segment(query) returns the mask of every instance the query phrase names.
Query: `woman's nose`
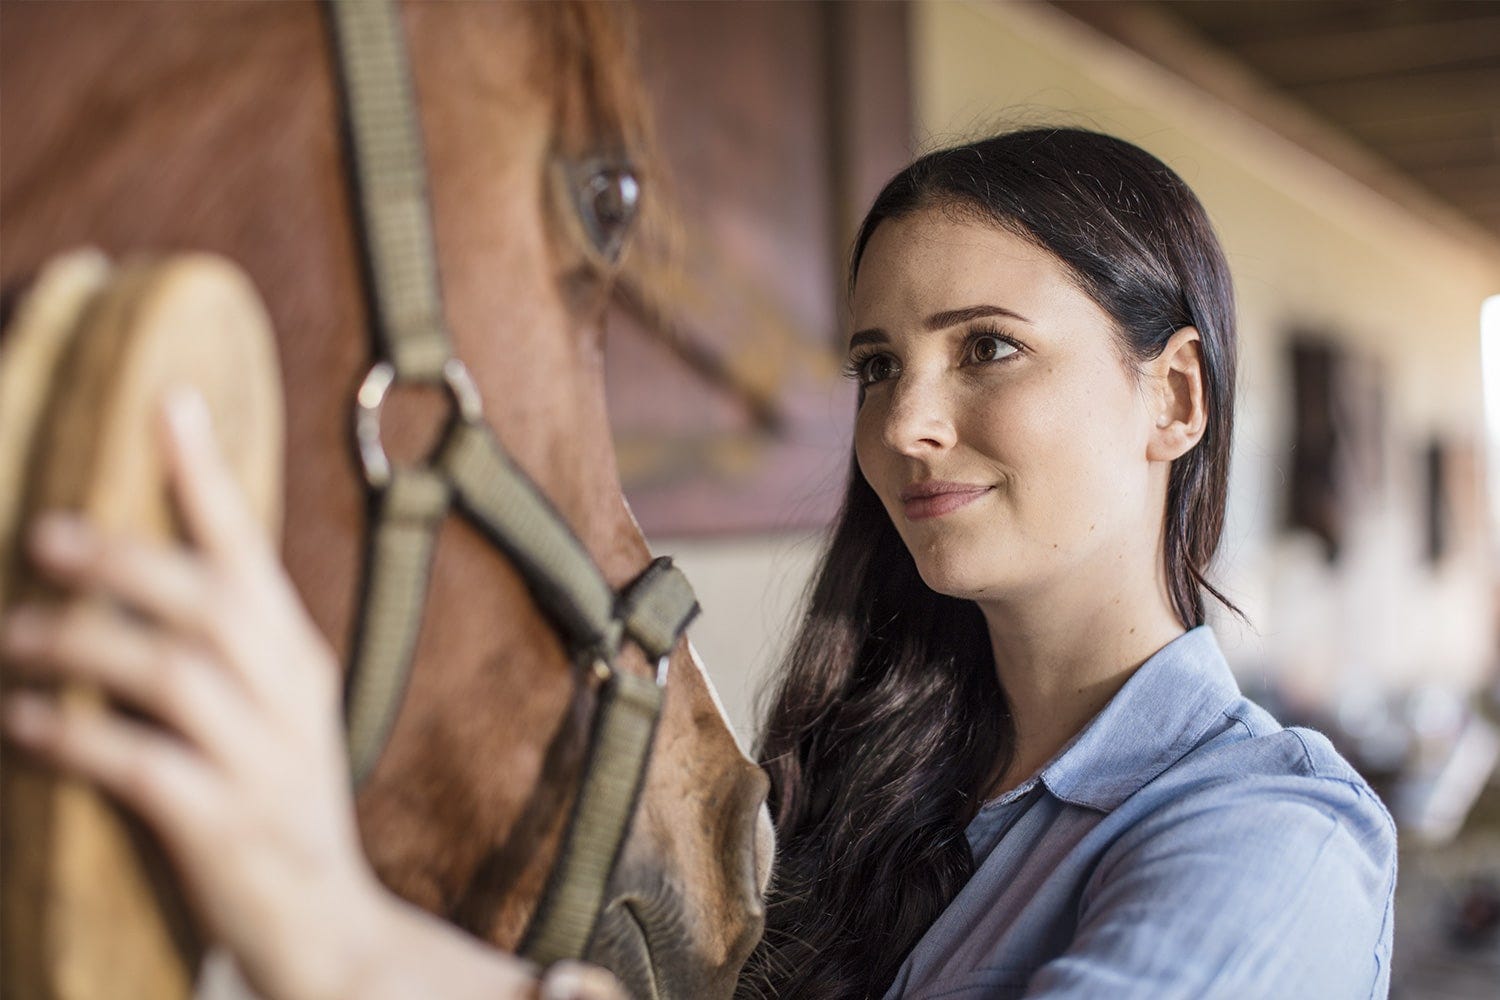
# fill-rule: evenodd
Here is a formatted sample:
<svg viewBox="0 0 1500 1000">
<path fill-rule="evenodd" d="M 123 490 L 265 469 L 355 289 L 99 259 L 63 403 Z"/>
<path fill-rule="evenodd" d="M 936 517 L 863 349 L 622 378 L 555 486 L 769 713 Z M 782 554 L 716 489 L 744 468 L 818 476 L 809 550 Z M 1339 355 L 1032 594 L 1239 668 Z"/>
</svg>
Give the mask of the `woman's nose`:
<svg viewBox="0 0 1500 1000">
<path fill-rule="evenodd" d="M 940 387 L 914 378 L 900 381 L 894 386 L 893 398 L 883 426 L 883 442 L 893 450 L 906 455 L 922 455 L 948 448 L 955 444 L 956 434 L 950 402 Z"/>
</svg>

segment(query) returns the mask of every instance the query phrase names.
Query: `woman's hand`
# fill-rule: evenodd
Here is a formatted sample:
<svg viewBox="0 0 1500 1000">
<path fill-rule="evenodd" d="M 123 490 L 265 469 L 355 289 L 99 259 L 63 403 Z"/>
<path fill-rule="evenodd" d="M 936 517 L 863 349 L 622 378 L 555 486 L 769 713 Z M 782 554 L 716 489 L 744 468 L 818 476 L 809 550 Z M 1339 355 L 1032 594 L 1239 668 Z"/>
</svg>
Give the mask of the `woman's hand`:
<svg viewBox="0 0 1500 1000">
<path fill-rule="evenodd" d="M 253 987 L 272 997 L 343 996 L 384 895 L 360 853 L 341 735 L 339 675 L 331 650 L 308 617 L 213 441 L 206 406 L 194 392 L 176 392 L 167 404 L 163 435 L 171 486 L 190 546 L 173 548 L 101 536 L 76 517 L 54 514 L 41 519 L 29 536 L 31 556 L 41 570 L 80 595 L 65 606 L 17 608 L 5 621 L 0 640 L 11 670 L 24 677 L 92 683 L 148 718 L 143 722 L 117 711 L 62 703 L 38 693 L 16 693 L 4 707 L 5 731 L 22 747 L 102 787 L 157 831 L 205 932 L 231 950 Z"/>
<path fill-rule="evenodd" d="M 43 517 L 30 536 L 32 558 L 44 572 L 81 596 L 64 608 L 18 607 L 0 626 L 0 649 L 13 672 L 36 679 L 78 681 L 97 686 L 147 719 L 131 718 L 115 709 L 63 703 L 36 692 L 8 697 L 2 720 L 11 739 L 42 758 L 99 785 L 156 830 L 175 866 L 187 897 L 208 935 L 232 954 L 249 984 L 267 998 L 344 1000 L 420 996 L 612 1000 L 625 995 L 605 970 L 564 962 L 539 981 L 535 966 L 483 944 L 386 892 L 364 861 L 356 829 L 340 715 L 340 677 L 333 653 L 306 613 L 261 526 L 256 522 L 213 439 L 206 407 L 196 393 L 175 393 L 165 409 L 164 446 L 171 486 L 190 544 L 175 548 L 101 536 L 74 516 Z"/>
</svg>

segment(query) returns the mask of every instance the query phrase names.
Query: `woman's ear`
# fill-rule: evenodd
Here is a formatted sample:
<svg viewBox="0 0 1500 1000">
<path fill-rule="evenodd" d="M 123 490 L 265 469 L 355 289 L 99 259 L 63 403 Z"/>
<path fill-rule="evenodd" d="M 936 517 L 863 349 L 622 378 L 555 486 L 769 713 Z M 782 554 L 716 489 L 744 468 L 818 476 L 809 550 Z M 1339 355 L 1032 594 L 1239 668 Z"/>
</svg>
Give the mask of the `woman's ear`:
<svg viewBox="0 0 1500 1000">
<path fill-rule="evenodd" d="M 1171 336 L 1162 352 L 1146 366 L 1147 386 L 1146 397 L 1154 424 L 1149 438 L 1147 460 L 1171 462 L 1192 449 L 1202 437 L 1206 427 L 1206 400 L 1204 396 L 1201 351 L 1201 335 L 1195 327 L 1180 328 Z"/>
</svg>

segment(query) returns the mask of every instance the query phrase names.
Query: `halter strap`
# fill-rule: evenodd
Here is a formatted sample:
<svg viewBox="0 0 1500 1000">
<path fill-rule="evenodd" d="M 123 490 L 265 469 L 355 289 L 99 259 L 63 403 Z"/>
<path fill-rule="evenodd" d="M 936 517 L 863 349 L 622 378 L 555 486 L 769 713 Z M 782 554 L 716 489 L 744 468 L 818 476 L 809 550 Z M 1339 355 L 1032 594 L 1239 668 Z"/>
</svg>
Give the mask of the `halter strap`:
<svg viewBox="0 0 1500 1000">
<path fill-rule="evenodd" d="M 383 2 L 334 2 L 332 10 L 345 94 L 345 110 L 364 234 L 364 258 L 376 314 L 374 329 L 379 346 L 400 379 L 437 382 L 453 353 L 443 314 L 428 204 L 426 170 L 412 98 L 413 89 L 395 4 Z"/>
<path fill-rule="evenodd" d="M 579 661 L 591 664 L 601 686 L 597 713 L 572 818 L 545 894 L 525 938 L 524 954 L 543 964 L 583 955 L 605 899 L 606 887 L 634 810 L 660 713 L 667 658 L 698 609 L 691 587 L 669 559 L 659 558 L 617 596 L 577 537 L 484 422 L 479 392 L 453 350 L 443 315 L 427 198 L 425 171 L 398 13 L 391 0 L 331 0 L 361 223 L 377 359 L 357 394 L 355 437 L 371 497 L 365 580 L 345 697 L 351 772 L 357 785 L 369 775 L 388 737 L 407 684 L 439 526 L 456 508 L 510 558 L 534 598 Z M 432 462 L 421 466 L 393 466 L 381 446 L 380 415 L 388 391 L 399 382 L 446 386 L 455 410 Z M 650 680 L 616 670 L 615 661 L 627 635 L 658 663 L 657 676 Z"/>
</svg>

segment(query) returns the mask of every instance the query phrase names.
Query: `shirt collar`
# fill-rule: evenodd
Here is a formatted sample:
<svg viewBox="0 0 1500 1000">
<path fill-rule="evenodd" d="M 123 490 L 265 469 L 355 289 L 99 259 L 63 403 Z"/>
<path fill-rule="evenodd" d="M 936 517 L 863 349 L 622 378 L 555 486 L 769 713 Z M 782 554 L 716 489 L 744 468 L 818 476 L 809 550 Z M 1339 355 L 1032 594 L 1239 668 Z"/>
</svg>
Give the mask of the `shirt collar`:
<svg viewBox="0 0 1500 1000">
<path fill-rule="evenodd" d="M 1149 658 L 1127 681 L 1106 706 L 1040 773 L 1040 780 L 1053 795 L 1067 801 L 1109 812 L 1196 746 L 1224 709 L 1241 694 L 1210 626 L 1202 625 L 1182 634 Z"/>
</svg>

